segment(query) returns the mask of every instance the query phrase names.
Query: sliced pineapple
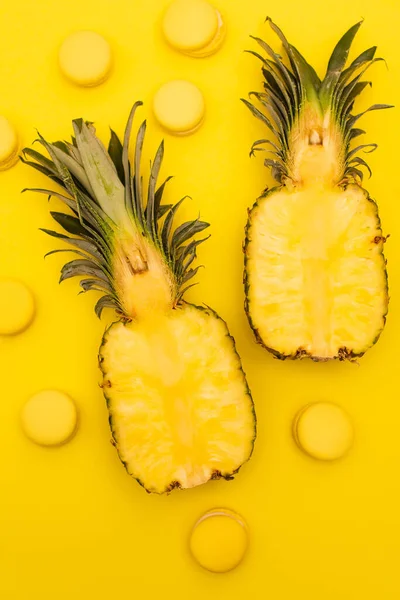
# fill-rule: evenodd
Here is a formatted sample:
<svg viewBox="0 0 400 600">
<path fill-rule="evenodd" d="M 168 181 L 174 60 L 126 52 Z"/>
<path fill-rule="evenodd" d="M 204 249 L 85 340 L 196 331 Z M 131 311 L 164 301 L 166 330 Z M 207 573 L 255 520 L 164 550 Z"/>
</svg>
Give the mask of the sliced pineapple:
<svg viewBox="0 0 400 600">
<path fill-rule="evenodd" d="M 384 258 L 382 252 L 383 241 L 376 204 L 357 185 L 349 185 L 344 192 L 340 190 L 324 190 L 289 192 L 284 189 L 268 196 L 253 208 L 248 229 L 248 244 L 252 249 L 248 254 L 246 267 L 251 276 L 247 293 L 247 300 L 252 322 L 258 324 L 258 335 L 282 356 L 307 354 L 325 360 L 334 356 L 349 357 L 362 354 L 371 344 L 371 335 L 377 337 L 383 328 L 387 306 L 387 290 Z"/>
<path fill-rule="evenodd" d="M 145 121 L 138 130 L 133 161 L 128 160 L 130 133 L 137 104 L 132 108 L 122 145 L 114 131 L 107 151 L 96 135 L 93 126 L 80 120 L 74 121 L 73 143 L 61 142 L 50 144 L 40 137 L 51 159 L 29 148 L 25 148 L 23 160 L 57 182 L 63 189 L 62 193 L 44 189 L 35 190 L 59 198 L 69 207 L 70 213 L 51 212 L 53 218 L 67 234 L 45 229 L 49 235 L 68 242 L 79 257 L 63 266 L 60 281 L 75 276 L 83 277 L 80 283 L 83 291 L 94 290 L 104 294 L 98 299 L 95 309 L 99 317 L 105 308 L 115 309 L 119 318 L 105 333 L 99 355 L 103 379 L 102 387 L 107 401 L 114 444 L 125 467 L 149 492 L 164 493 L 176 488 L 190 488 L 221 477 L 230 479 L 251 455 L 255 437 L 255 417 L 252 400 L 234 343 L 223 320 L 210 309 L 187 304 L 183 297 L 199 267 L 193 268 L 198 246 L 207 238 L 192 239 L 209 225 L 198 219 L 173 227 L 174 217 L 183 200 L 174 205 L 161 203 L 167 180 L 156 186 L 164 150 L 162 143 L 155 156 L 145 194 L 141 171 L 141 156 L 146 126 Z"/>
<path fill-rule="evenodd" d="M 177 487 L 189 488 L 221 477 L 230 478 L 251 453 L 254 435 L 254 421 L 251 398 L 246 392 L 246 384 L 241 365 L 225 323 L 212 311 L 185 304 L 166 315 L 134 323 L 116 323 L 106 332 L 100 352 L 100 364 L 104 377 L 103 385 L 108 404 L 112 431 L 120 457 L 128 472 L 141 482 L 148 491 L 160 492 Z"/>
<path fill-rule="evenodd" d="M 351 43 L 361 23 L 351 28 L 338 43 L 331 57 L 325 79 L 321 81 L 313 69 L 293 46 L 289 45 L 281 31 L 270 21 L 271 26 L 282 42 L 288 57 L 290 68 L 286 66 L 270 46 L 260 39 L 255 38 L 266 53 L 266 58 L 253 52 L 263 63 L 264 93 L 252 92 L 264 110 L 260 110 L 245 99 L 245 104 L 275 135 L 277 142 L 266 139 L 256 141 L 251 152 L 263 149 L 267 144 L 274 157 L 264 160 L 280 186 L 265 191 L 250 211 L 246 232 L 245 259 L 246 312 L 258 341 L 279 358 L 301 358 L 307 355 L 315 360 L 352 359 L 363 354 L 378 338 L 384 326 L 388 303 L 386 263 L 383 253 L 384 238 L 376 204 L 362 187 L 363 173 L 359 167 L 370 168 L 358 154 L 362 150 L 375 150 L 376 144 L 364 144 L 350 150 L 352 140 L 365 132 L 353 126 L 361 115 L 352 115 L 354 101 L 368 83 L 359 80 L 367 68 L 375 61 L 375 47 L 365 51 L 345 70 L 345 66 Z M 374 105 L 369 110 L 388 108 L 388 105 Z"/>
</svg>

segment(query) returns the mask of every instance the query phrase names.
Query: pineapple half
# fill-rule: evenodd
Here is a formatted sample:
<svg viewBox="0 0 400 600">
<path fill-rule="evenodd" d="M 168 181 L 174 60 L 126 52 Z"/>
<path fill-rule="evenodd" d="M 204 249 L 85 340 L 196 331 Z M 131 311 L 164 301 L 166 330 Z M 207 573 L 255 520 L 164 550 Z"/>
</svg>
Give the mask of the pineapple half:
<svg viewBox="0 0 400 600">
<path fill-rule="evenodd" d="M 57 197 L 70 209 L 70 213 L 50 212 L 66 233 L 43 229 L 48 234 L 70 244 L 78 257 L 63 267 L 60 281 L 76 276 L 82 277 L 80 285 L 84 291 L 95 290 L 104 294 L 97 302 L 95 310 L 99 318 L 104 308 L 115 309 L 119 319 L 105 331 L 99 354 L 99 362 L 103 377 L 102 387 L 107 401 L 113 443 L 126 470 L 149 492 L 164 493 L 176 488 L 190 488 L 221 477 L 230 480 L 252 453 L 256 430 L 255 417 L 252 400 L 235 346 L 224 321 L 211 308 L 195 306 L 184 301 L 183 297 L 198 269 L 191 266 L 196 257 L 196 249 L 206 238 L 194 240 L 193 236 L 207 228 L 208 224 L 198 219 L 173 228 L 174 217 L 183 200 L 174 205 L 161 203 L 167 180 L 156 186 L 164 150 L 162 142 L 155 156 L 146 191 L 141 174 L 141 156 L 147 122 L 139 127 L 132 163 L 127 156 L 133 119 L 139 101 L 131 111 L 122 144 L 113 130 L 107 151 L 95 134 L 94 126 L 80 119 L 73 122 L 74 136 L 71 142 L 48 143 L 40 136 L 40 141 L 51 158 L 26 147 L 22 160 L 64 188 L 62 193 L 44 189 L 32 190 Z"/>
<path fill-rule="evenodd" d="M 265 52 L 264 56 L 251 51 L 262 63 L 264 91 L 250 93 L 259 103 L 260 109 L 248 101 L 242 100 L 275 136 L 275 140 L 261 139 L 254 143 L 251 153 L 268 148 L 273 157 L 265 160 L 279 186 L 264 191 L 249 213 L 245 245 L 245 272 L 246 312 L 258 341 L 280 359 L 310 357 L 315 360 L 350 359 L 360 356 L 378 340 L 384 326 L 388 307 L 386 263 L 383 253 L 384 238 L 376 204 L 362 186 L 363 175 L 362 168 L 370 169 L 359 153 L 376 149 L 376 144 L 363 144 L 351 149 L 353 140 L 366 132 L 354 126 L 367 111 L 390 107 L 377 103 L 361 114 L 353 114 L 354 101 L 370 82 L 363 80 L 364 72 L 380 58 L 375 58 L 376 47 L 368 48 L 346 67 L 350 47 L 361 23 L 354 25 L 339 41 L 330 58 L 325 78 L 321 81 L 315 71 L 287 40 L 280 29 L 268 18 L 271 27 L 281 41 L 287 57 L 287 63 L 262 39 L 254 38 Z"/>
</svg>

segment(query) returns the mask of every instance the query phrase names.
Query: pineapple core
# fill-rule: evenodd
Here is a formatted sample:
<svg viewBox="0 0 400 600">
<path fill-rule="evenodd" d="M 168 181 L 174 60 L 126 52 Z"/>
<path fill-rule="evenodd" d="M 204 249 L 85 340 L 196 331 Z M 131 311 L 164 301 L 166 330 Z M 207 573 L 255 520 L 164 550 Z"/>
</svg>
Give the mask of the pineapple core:
<svg viewBox="0 0 400 600">
<path fill-rule="evenodd" d="M 143 319 L 150 315 L 164 314 L 173 308 L 174 300 L 176 293 L 173 277 L 165 262 L 160 254 L 148 240 L 140 239 L 140 235 L 133 235 L 129 237 L 120 239 L 116 245 L 114 260 L 115 285 L 125 314 L 130 319 Z"/>
</svg>

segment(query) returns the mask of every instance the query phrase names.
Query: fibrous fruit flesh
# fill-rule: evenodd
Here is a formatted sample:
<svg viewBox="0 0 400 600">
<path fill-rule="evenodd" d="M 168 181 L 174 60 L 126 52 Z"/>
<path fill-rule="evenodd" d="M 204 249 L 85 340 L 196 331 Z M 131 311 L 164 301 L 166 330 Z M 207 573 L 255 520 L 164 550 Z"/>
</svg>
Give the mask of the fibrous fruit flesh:
<svg viewBox="0 0 400 600">
<path fill-rule="evenodd" d="M 162 143 L 154 158 L 145 194 L 141 171 L 141 156 L 146 126 L 146 121 L 139 127 L 132 161 L 127 158 L 136 103 L 131 112 L 122 144 L 114 131 L 107 150 L 97 137 L 93 125 L 80 119 L 73 122 L 74 132 L 72 142 L 47 143 L 40 135 L 40 140 L 51 158 L 26 147 L 22 160 L 46 175 L 64 189 L 60 192 L 43 189 L 36 190 L 56 197 L 67 205 L 69 213 L 51 212 L 52 217 L 66 233 L 45 229 L 46 233 L 71 245 L 78 257 L 62 267 L 61 281 L 74 276 L 81 277 L 80 285 L 83 291 L 94 290 L 103 294 L 98 300 L 95 309 L 99 317 L 105 308 L 115 309 L 119 319 L 106 330 L 99 354 L 99 362 L 103 377 L 102 385 L 109 411 L 113 442 L 127 471 L 150 492 L 162 493 L 177 488 L 190 488 L 221 477 L 231 479 L 252 452 L 255 435 L 255 418 L 252 400 L 234 343 L 225 323 L 212 309 L 187 303 L 182 299 L 198 269 L 191 266 L 195 259 L 198 245 L 207 238 L 193 239 L 195 235 L 207 228 L 208 224 L 198 219 L 173 227 L 174 216 L 183 199 L 175 205 L 162 203 L 166 180 L 158 187 L 157 182 L 164 151 Z"/>
<path fill-rule="evenodd" d="M 353 140 L 366 132 L 354 126 L 365 112 L 390 107 L 380 103 L 359 114 L 353 114 L 354 101 L 370 82 L 362 80 L 365 71 L 379 59 L 375 58 L 376 46 L 366 50 L 346 67 L 350 47 L 361 23 L 356 24 L 340 39 L 332 54 L 325 77 L 322 81 L 304 58 L 286 39 L 281 30 L 269 20 L 272 28 L 282 43 L 287 55 L 288 64 L 263 40 L 254 38 L 264 51 L 263 55 L 253 52 L 261 61 L 264 78 L 264 91 L 250 93 L 258 102 L 258 107 L 244 100 L 250 110 L 275 135 L 275 140 L 262 139 L 255 142 L 251 152 L 267 148 L 273 156 L 264 161 L 278 183 L 277 187 L 265 190 L 250 212 L 246 230 L 245 263 L 246 312 L 258 341 L 280 359 L 310 357 L 315 360 L 350 359 L 360 356 L 377 341 L 384 326 L 388 303 L 386 263 L 383 253 L 384 238 L 376 204 L 362 186 L 363 168 L 370 169 L 359 152 L 375 150 L 376 144 L 353 145 Z"/>
</svg>

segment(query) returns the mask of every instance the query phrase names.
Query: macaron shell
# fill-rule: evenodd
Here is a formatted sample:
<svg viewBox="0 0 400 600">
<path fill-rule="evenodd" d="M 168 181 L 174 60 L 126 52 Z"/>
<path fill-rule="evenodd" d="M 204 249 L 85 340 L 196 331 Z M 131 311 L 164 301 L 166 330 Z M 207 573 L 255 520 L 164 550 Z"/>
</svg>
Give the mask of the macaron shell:
<svg viewBox="0 0 400 600">
<path fill-rule="evenodd" d="M 4 116 L 0 115 L 0 170 L 4 170 L 9 168 L 18 162 L 18 154 L 19 144 L 17 132 L 11 122 Z"/>
<path fill-rule="evenodd" d="M 232 570 L 240 564 L 244 557 L 248 547 L 248 528 L 245 521 L 241 516 L 230 510 L 221 508 L 209 511 L 202 516 L 196 524 L 192 532 L 190 540 L 190 550 L 193 557 L 204 569 L 216 573 L 224 573 Z"/>
<path fill-rule="evenodd" d="M 0 335 L 9 336 L 18 334 L 24 331 L 33 321 L 35 314 L 35 299 L 30 289 L 23 283 L 17 280 L 9 279 L 0 280 Z"/>
<path fill-rule="evenodd" d="M 226 35 L 226 27 L 219 11 L 216 10 L 217 17 L 218 21 L 218 27 L 216 35 L 208 45 L 201 49 L 184 52 L 186 54 L 194 58 L 205 58 L 214 54 L 219 50 L 223 43 Z"/>
<path fill-rule="evenodd" d="M 195 132 L 200 126 L 204 118 L 205 110 L 205 103 L 203 95 L 199 89 L 193 84 L 187 81 L 180 80 L 176 80 L 164 84 L 156 93 L 153 100 L 153 106 L 154 114 L 158 122 L 166 129 L 172 133 L 180 135 L 185 135 Z"/>
<path fill-rule="evenodd" d="M 217 13 L 214 7 L 204 0 L 176 0 L 166 10 L 163 21 L 163 33 L 168 43 L 175 48 L 184 52 L 189 52 L 201 49 L 209 45 L 217 34 L 218 28 L 218 20 Z"/>
<path fill-rule="evenodd" d="M 112 53 L 110 45 L 106 39 L 99 34 L 93 31 L 78 31 L 67 37 L 62 44 L 59 53 L 59 62 L 60 68 L 63 73 L 69 80 L 78 85 L 86 87 L 91 87 L 101 84 L 109 75 L 112 65 Z"/>
<path fill-rule="evenodd" d="M 39 445 L 46 446 L 59 446 L 69 441 L 73 436 L 77 428 L 78 417 L 76 405 L 70 397 L 62 392 L 54 390 L 45 390 L 33 396 L 28 400 L 23 408 L 21 416 L 22 427 L 25 433 L 30 440 Z"/>
<path fill-rule="evenodd" d="M 295 419 L 293 428 L 295 441 L 302 450 L 309 455 L 317 459 L 329 461 L 339 459 L 346 455 L 352 446 L 354 438 L 354 431 L 352 422 L 346 411 L 341 407 L 335 404 L 326 402 L 321 402 L 308 405 L 299 412 Z"/>
</svg>

